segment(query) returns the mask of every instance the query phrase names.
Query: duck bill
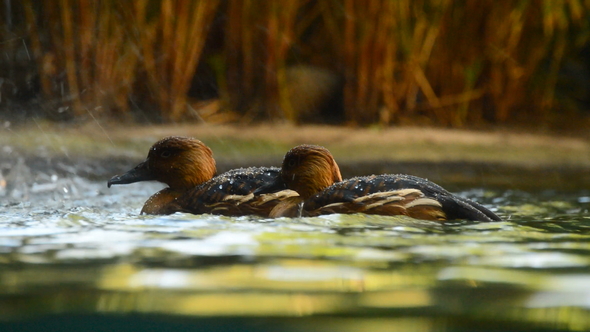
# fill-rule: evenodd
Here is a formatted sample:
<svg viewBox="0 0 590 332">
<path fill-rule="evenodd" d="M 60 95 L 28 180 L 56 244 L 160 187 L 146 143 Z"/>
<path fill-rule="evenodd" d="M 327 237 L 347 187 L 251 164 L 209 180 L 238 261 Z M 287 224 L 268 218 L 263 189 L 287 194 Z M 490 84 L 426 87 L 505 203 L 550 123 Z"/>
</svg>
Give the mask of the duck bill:
<svg viewBox="0 0 590 332">
<path fill-rule="evenodd" d="M 279 175 L 274 181 L 266 184 L 260 187 L 253 191 L 253 194 L 256 195 L 266 194 L 273 193 L 288 189 L 286 185 L 282 179 Z"/>
<path fill-rule="evenodd" d="M 147 165 L 147 160 L 146 160 L 127 172 L 121 175 L 117 175 L 113 177 L 106 183 L 109 188 L 114 184 L 128 184 L 142 181 L 146 181 L 155 180 L 154 176 L 150 171 Z"/>
</svg>

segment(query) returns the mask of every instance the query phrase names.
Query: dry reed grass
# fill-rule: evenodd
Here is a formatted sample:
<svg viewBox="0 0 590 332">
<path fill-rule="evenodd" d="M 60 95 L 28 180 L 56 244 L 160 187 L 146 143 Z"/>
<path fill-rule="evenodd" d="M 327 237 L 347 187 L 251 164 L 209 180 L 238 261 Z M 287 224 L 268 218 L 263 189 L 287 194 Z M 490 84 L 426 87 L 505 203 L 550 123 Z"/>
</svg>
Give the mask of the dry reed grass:
<svg viewBox="0 0 590 332">
<path fill-rule="evenodd" d="M 385 125 L 405 117 L 425 116 L 436 123 L 451 126 L 462 126 L 470 121 L 481 121 L 487 108 L 494 111 L 487 117 L 503 123 L 516 113 L 539 111 L 541 116 L 554 108 L 556 83 L 562 61 L 566 51 L 572 52 L 576 46 L 570 42 L 572 34 L 586 40 L 588 32 L 587 16 L 590 2 L 577 0 L 551 1 L 490 1 L 470 0 L 462 2 L 449 0 L 395 1 L 374 1 L 366 2 L 347 0 L 345 25 L 346 99 L 347 118 L 360 123 L 373 123 L 379 121 Z"/>
<path fill-rule="evenodd" d="M 302 0 L 276 1 L 239 0 L 187 0 L 137 1 L 62 0 L 52 3 L 23 0 L 22 11 L 29 28 L 29 42 L 37 64 L 42 95 L 47 99 L 61 98 L 74 115 L 126 114 L 130 108 L 129 95 L 138 93 L 145 103 L 155 105 L 164 121 L 179 121 L 185 118 L 188 103 L 186 95 L 199 63 L 214 62 L 222 101 L 220 108 L 236 111 L 245 123 L 254 119 L 285 119 L 296 123 L 300 116 L 289 93 L 288 69 L 294 65 L 309 64 L 329 69 L 344 79 L 344 113 L 346 122 L 358 124 L 424 122 L 457 127 L 486 121 L 503 122 L 526 115 L 542 121 L 560 110 L 560 100 L 555 96 L 561 67 L 565 58 L 576 54 L 590 37 L 590 0 L 540 0 L 522 1 L 500 0 L 370 0 Z M 212 22 L 220 18 L 221 47 L 208 53 L 209 59 L 202 58 Z"/>
</svg>

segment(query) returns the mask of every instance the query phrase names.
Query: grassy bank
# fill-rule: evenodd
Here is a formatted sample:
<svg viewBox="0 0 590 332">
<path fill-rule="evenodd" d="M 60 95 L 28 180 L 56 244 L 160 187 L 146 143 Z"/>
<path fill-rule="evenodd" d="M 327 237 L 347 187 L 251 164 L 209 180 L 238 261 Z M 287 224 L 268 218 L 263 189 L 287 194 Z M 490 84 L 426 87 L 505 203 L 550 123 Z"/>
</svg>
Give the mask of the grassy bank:
<svg viewBox="0 0 590 332">
<path fill-rule="evenodd" d="M 43 151 L 42 155 L 53 156 L 80 156 L 95 157 L 124 156 L 132 158 L 144 157 L 149 146 L 162 137 L 176 135 L 197 137 L 211 147 L 218 159 L 248 160 L 254 158 L 274 159 L 278 164 L 287 150 L 298 144 L 320 144 L 331 150 L 338 160 L 379 160 L 445 162 L 452 161 L 481 162 L 533 166 L 590 166 L 590 142 L 587 138 L 512 132 L 502 130 L 481 132 L 477 131 L 411 127 L 380 129 L 365 129 L 329 126 L 257 125 L 253 126 L 213 125 L 105 126 L 90 123 L 77 127 L 64 127 L 46 122 L 12 129 L 7 127 L 0 132 L 0 138 L 5 145 L 11 146 L 25 154 L 34 154 Z"/>
<path fill-rule="evenodd" d="M 506 132 L 502 130 L 482 132 L 465 130 L 451 130 L 427 128 L 362 129 L 322 126 L 260 125 L 254 126 L 209 125 L 139 126 L 131 127 L 90 124 L 78 127 L 63 127 L 49 123 L 37 123 L 36 125 L 14 128 L 4 128 L 0 133 L 0 139 L 3 143 L 2 158 L 5 164 L 22 156 L 38 167 L 50 167 L 47 161 L 71 164 L 73 168 L 86 169 L 85 175 L 101 179 L 122 171 L 145 158 L 148 148 L 161 137 L 172 135 L 192 136 L 200 139 L 213 149 L 220 171 L 242 166 L 279 165 L 286 151 L 297 144 L 307 143 L 323 145 L 332 151 L 345 176 L 373 173 L 400 172 L 414 174 L 443 182 L 464 184 L 479 183 L 495 186 L 522 188 L 549 186 L 561 188 L 582 188 L 590 183 L 590 140 L 583 137 L 570 137 L 539 134 Z"/>
</svg>

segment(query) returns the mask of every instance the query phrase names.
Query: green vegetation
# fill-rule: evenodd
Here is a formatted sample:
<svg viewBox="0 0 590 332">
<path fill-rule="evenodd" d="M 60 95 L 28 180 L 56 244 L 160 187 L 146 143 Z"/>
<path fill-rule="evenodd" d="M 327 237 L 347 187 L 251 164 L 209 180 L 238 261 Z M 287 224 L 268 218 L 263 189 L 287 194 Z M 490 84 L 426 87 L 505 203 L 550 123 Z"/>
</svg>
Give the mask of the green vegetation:
<svg viewBox="0 0 590 332">
<path fill-rule="evenodd" d="M 257 120 L 286 120 L 297 123 L 319 120 L 355 124 L 432 124 L 455 127 L 485 123 L 558 123 L 564 119 L 582 119 L 589 104 L 590 77 L 584 53 L 590 33 L 590 2 L 582 0 L 499 0 L 418 0 L 371 0 L 296 0 L 282 1 L 226 0 L 127 1 L 63 0 L 52 2 L 24 1 L 5 1 L 6 15 L 1 17 L 0 42 L 2 46 L 0 116 L 18 115 L 27 118 L 32 109 L 51 119 L 111 117 L 153 121 L 251 122 Z M 203 100 L 219 100 L 208 104 Z"/>
</svg>

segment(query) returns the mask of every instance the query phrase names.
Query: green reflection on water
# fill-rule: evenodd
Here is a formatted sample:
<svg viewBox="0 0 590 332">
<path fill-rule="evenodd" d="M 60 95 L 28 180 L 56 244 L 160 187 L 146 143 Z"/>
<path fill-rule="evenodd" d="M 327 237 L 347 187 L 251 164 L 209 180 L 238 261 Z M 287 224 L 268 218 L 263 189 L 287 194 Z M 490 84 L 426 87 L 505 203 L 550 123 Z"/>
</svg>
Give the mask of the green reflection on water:
<svg viewBox="0 0 590 332">
<path fill-rule="evenodd" d="M 306 331 L 309 326 L 335 326 L 342 330 L 388 327 L 392 324 L 426 331 L 439 330 L 442 323 L 449 330 L 477 330 L 494 325 L 506 330 L 524 329 L 531 326 L 567 330 L 590 330 L 590 223 L 587 199 L 578 200 L 576 195 L 555 196 L 547 202 L 523 193 L 487 194 L 479 200 L 502 198 L 498 205 L 506 221 L 490 223 L 453 222 L 444 225 L 402 217 L 351 215 L 269 220 L 249 217 L 231 218 L 205 215 L 137 216 L 135 212 L 120 213 L 118 204 L 111 210 L 98 204 L 108 196 L 95 198 L 84 209 L 79 202 L 42 212 L 44 208 L 12 215 L 0 224 L 0 318 L 14 324 L 46 314 L 156 314 L 173 317 L 275 317 L 307 317 L 291 324 L 285 330 Z M 143 198 L 132 198 L 136 208 Z M 354 324 L 345 317 L 358 317 Z"/>
</svg>

